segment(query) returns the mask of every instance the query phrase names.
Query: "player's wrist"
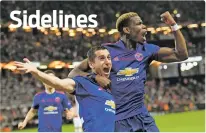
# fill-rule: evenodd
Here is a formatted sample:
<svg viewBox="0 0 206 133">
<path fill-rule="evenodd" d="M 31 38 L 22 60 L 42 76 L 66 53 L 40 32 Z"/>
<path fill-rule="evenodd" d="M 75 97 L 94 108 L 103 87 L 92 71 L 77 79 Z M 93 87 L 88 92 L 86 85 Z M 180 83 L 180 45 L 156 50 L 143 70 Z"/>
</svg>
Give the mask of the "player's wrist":
<svg viewBox="0 0 206 133">
<path fill-rule="evenodd" d="M 174 18 L 170 19 L 170 26 L 173 26 L 177 24 L 175 20 L 173 19 Z"/>
<path fill-rule="evenodd" d="M 23 121 L 23 123 L 22 121 L 23 125 L 27 126 L 25 125 L 27 125 L 27 121 Z"/>
<path fill-rule="evenodd" d="M 172 26 L 173 26 L 177 24 L 176 22 L 173 22 L 169 25 Z"/>
<path fill-rule="evenodd" d="M 170 26 L 172 31 L 176 31 L 179 30 L 179 27 L 177 23 L 174 24 Z"/>
<path fill-rule="evenodd" d="M 31 74 L 35 74 L 39 75 L 39 71 L 40 72 L 37 68 L 35 70 L 34 68 L 31 72 Z"/>
</svg>

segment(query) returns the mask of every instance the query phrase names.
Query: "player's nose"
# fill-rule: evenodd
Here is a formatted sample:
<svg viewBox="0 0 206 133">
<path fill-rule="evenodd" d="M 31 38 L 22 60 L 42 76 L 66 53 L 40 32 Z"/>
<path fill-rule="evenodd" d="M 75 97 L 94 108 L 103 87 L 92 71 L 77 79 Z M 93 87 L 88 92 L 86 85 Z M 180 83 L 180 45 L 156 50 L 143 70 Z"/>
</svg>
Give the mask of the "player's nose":
<svg viewBox="0 0 206 133">
<path fill-rule="evenodd" d="M 107 65 L 111 64 L 111 60 L 107 58 L 105 60 L 105 64 Z"/>
</svg>

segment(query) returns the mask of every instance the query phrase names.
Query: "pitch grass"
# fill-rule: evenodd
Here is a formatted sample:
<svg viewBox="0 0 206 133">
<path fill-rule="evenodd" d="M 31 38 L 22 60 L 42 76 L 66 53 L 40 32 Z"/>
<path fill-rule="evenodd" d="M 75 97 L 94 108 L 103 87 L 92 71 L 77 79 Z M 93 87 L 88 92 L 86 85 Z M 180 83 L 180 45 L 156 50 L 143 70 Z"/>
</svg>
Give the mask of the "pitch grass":
<svg viewBox="0 0 206 133">
<path fill-rule="evenodd" d="M 65 132 L 74 132 L 74 129 L 73 124 L 64 124 L 62 127 L 62 131 Z M 14 132 L 38 132 L 38 128 L 27 128 L 29 129 L 17 130 L 12 131 Z"/>
<path fill-rule="evenodd" d="M 176 113 L 159 116 L 155 116 L 154 118 L 156 122 L 156 123 L 159 128 L 161 132 L 205 132 L 205 110 L 201 110 L 203 111 L 194 111 L 190 112 Z M 64 133 L 65 132 L 74 132 L 74 128 L 72 124 L 65 124 L 62 129 Z M 37 132 L 37 128 L 30 128 L 32 129 L 16 130 L 14 131 L 16 132 Z"/>
<path fill-rule="evenodd" d="M 154 117 L 157 124 L 161 132 L 205 132 L 205 110 L 203 110 L 201 111 L 186 112 L 180 113 L 169 114 L 162 116 L 156 116 Z"/>
</svg>

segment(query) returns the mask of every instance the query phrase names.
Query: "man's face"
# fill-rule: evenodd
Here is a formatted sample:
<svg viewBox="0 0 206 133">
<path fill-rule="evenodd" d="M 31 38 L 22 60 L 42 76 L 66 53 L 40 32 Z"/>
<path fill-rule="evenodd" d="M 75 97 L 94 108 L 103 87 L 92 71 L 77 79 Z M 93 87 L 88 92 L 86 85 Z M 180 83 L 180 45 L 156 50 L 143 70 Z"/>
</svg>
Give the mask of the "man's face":
<svg viewBox="0 0 206 133">
<path fill-rule="evenodd" d="M 51 89 L 54 88 L 48 85 L 43 83 L 46 89 Z M 48 73 L 48 75 L 55 76 L 53 73 Z"/>
<path fill-rule="evenodd" d="M 95 58 L 93 62 L 89 62 L 90 66 L 95 73 L 99 75 L 103 76 L 107 78 L 109 77 L 112 65 L 111 61 L 111 57 L 108 51 L 109 50 L 103 49 L 105 50 L 99 50 L 95 52 L 96 57 Z"/>
<path fill-rule="evenodd" d="M 129 36 L 130 34 L 130 39 L 136 42 L 144 43 L 142 42 L 146 41 L 146 37 L 145 37 L 147 33 L 146 26 L 142 24 L 142 21 L 140 17 L 138 16 L 133 16 L 135 17 L 131 17 L 129 23 L 128 27 L 129 29 L 129 33 L 130 31 Z"/>
</svg>

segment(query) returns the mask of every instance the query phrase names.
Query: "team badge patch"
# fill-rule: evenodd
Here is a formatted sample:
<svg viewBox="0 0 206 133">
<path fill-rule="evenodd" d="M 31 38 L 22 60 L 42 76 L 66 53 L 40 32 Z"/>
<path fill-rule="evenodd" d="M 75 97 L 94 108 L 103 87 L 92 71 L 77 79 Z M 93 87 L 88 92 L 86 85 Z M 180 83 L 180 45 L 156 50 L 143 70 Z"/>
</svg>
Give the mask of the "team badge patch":
<svg viewBox="0 0 206 133">
<path fill-rule="evenodd" d="M 136 53 L 135 56 L 136 60 L 141 61 L 143 60 L 143 55 L 140 53 Z"/>
<path fill-rule="evenodd" d="M 120 58 L 116 57 L 112 60 L 115 61 L 119 61 L 119 59 Z"/>
<path fill-rule="evenodd" d="M 45 102 L 44 98 L 43 100 L 42 98 L 41 102 Z"/>
<path fill-rule="evenodd" d="M 59 103 L 60 102 L 60 98 L 58 97 L 56 97 L 55 100 L 55 102 Z"/>
<path fill-rule="evenodd" d="M 97 89 L 100 90 L 100 91 L 104 89 L 100 87 L 100 88 Z"/>
</svg>

